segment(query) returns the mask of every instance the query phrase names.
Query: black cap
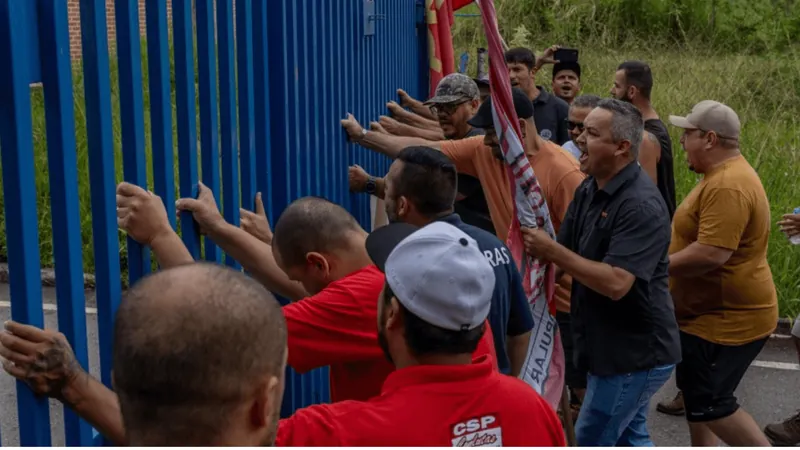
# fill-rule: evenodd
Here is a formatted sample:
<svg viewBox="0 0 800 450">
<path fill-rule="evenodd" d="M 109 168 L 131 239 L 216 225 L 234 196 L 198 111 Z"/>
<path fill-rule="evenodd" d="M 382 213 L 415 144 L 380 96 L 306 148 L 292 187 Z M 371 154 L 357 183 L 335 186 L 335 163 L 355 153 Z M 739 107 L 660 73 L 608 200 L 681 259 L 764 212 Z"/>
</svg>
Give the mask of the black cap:
<svg viewBox="0 0 800 450">
<path fill-rule="evenodd" d="M 385 273 L 385 265 L 388 258 L 391 253 L 399 243 L 419 229 L 418 227 L 406 223 L 398 222 L 383 226 L 373 231 L 368 235 L 365 246 L 368 254 L 372 261 L 381 271 Z"/>
<path fill-rule="evenodd" d="M 492 102 L 490 96 L 481 105 L 477 112 L 467 123 L 473 127 L 483 129 L 490 128 L 494 128 L 494 124 L 492 112 Z M 524 92 L 519 88 L 512 88 L 512 95 L 514 106 L 517 116 L 521 119 L 527 119 L 533 117 L 534 111 L 532 102 Z"/>
<path fill-rule="evenodd" d="M 569 70 L 574 71 L 579 80 L 581 76 L 581 68 L 580 64 L 576 61 L 567 61 L 565 62 L 561 62 L 554 64 L 552 73 L 554 79 L 559 72 L 565 70 Z"/>
</svg>

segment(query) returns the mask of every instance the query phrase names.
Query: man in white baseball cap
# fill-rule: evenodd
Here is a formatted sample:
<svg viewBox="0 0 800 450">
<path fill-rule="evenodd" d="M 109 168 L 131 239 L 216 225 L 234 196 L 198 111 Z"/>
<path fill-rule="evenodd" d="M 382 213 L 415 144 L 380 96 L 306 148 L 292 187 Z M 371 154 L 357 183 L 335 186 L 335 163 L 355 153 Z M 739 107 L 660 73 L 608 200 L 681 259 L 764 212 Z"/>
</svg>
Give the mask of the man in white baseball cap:
<svg viewBox="0 0 800 450">
<path fill-rule="evenodd" d="M 402 222 L 376 229 L 367 239 L 366 248 L 375 265 L 386 274 L 385 288 L 378 304 L 379 341 L 387 357 L 398 367 L 386 380 L 381 395 L 366 402 L 341 402 L 302 409 L 280 423 L 276 445 L 285 446 L 564 446 L 564 435 L 555 412 L 536 392 L 521 380 L 501 374 L 494 369 L 490 356 L 472 357 L 484 333 L 495 281 L 493 268 L 474 240 L 454 226 L 444 222 L 436 222 L 421 228 Z"/>
</svg>

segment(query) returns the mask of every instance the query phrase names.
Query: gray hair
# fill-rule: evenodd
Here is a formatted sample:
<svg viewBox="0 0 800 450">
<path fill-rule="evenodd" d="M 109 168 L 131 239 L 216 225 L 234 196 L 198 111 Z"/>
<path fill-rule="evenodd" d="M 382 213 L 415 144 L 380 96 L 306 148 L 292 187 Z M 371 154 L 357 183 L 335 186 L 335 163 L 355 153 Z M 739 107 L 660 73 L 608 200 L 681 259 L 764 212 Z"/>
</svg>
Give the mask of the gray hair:
<svg viewBox="0 0 800 450">
<path fill-rule="evenodd" d="M 615 99 L 603 99 L 597 104 L 597 108 L 606 110 L 612 113 L 611 131 L 612 139 L 616 143 L 627 140 L 631 143 L 630 151 L 631 155 L 634 159 L 638 159 L 639 151 L 643 139 L 644 125 L 643 116 L 639 110 L 631 103 Z"/>
<path fill-rule="evenodd" d="M 585 94 L 577 97 L 572 101 L 571 107 L 580 108 L 595 108 L 599 103 L 602 99 L 599 96 L 591 94 Z"/>
</svg>

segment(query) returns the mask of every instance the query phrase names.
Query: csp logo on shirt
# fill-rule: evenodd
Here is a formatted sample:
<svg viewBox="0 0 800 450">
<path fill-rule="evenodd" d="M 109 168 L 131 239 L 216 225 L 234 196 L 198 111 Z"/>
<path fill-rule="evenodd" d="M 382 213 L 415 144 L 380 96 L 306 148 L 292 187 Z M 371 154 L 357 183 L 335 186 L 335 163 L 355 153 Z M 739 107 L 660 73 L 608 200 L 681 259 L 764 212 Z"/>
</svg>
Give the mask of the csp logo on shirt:
<svg viewBox="0 0 800 450">
<path fill-rule="evenodd" d="M 451 440 L 453 447 L 497 447 L 502 446 L 502 435 L 501 428 L 494 415 L 484 415 L 484 416 L 473 418 L 460 423 L 455 424 L 452 428 Z"/>
</svg>

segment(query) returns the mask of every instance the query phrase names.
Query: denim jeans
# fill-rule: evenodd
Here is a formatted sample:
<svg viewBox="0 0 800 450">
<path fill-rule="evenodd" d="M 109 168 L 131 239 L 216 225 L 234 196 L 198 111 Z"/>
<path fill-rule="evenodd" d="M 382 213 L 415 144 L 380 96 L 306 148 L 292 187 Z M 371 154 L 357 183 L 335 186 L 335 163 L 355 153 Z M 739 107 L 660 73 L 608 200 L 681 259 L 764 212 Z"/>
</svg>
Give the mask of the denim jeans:
<svg viewBox="0 0 800 450">
<path fill-rule="evenodd" d="M 669 380 L 675 365 L 667 365 L 643 371 L 611 376 L 595 376 L 590 373 L 587 380 L 587 389 L 576 426 L 576 434 L 577 446 L 653 446 L 647 427 L 647 415 L 651 397 Z"/>
</svg>

